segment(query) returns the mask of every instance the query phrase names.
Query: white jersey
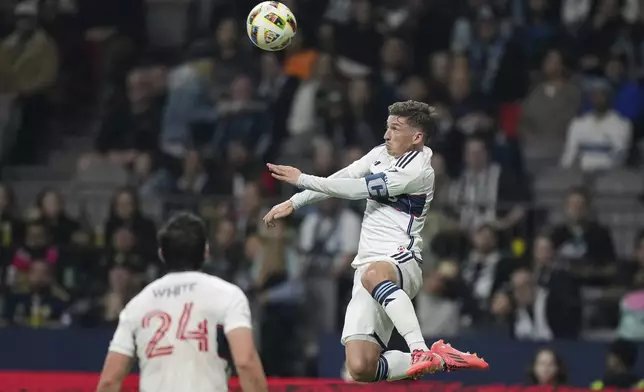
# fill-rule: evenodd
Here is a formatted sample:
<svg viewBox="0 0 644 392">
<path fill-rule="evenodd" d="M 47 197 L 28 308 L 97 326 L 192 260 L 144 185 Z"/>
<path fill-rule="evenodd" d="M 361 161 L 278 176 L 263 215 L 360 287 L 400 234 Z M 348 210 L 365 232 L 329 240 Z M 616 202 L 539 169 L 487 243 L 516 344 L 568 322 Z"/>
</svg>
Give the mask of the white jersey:
<svg viewBox="0 0 644 392">
<path fill-rule="evenodd" d="M 247 298 L 239 288 L 218 278 L 199 272 L 180 272 L 168 274 L 150 284 L 128 303 L 120 315 L 119 324 L 109 347 L 110 351 L 133 357 L 138 357 L 140 370 L 140 392 L 174 392 L 178 391 L 205 392 L 223 392 L 228 390 L 227 362 L 218 356 L 217 327 L 222 325 L 225 334 L 236 328 L 251 328 L 251 317 Z"/>
<path fill-rule="evenodd" d="M 368 199 L 363 219 L 358 253 L 353 263 L 354 266 L 376 261 L 384 255 L 388 256 L 403 257 L 407 261 L 415 258 L 420 262 L 419 255 L 422 245 L 421 233 L 434 192 L 434 173 L 431 163 L 432 150 L 425 146 L 422 151 L 411 151 L 397 158 L 388 154 L 385 146 L 381 145 L 373 149 L 367 154 L 347 167 L 327 178 L 304 175 L 300 177 L 299 186 L 310 191 L 298 193 L 291 198 L 295 208 L 318 201 L 330 196 L 348 199 Z"/>
</svg>

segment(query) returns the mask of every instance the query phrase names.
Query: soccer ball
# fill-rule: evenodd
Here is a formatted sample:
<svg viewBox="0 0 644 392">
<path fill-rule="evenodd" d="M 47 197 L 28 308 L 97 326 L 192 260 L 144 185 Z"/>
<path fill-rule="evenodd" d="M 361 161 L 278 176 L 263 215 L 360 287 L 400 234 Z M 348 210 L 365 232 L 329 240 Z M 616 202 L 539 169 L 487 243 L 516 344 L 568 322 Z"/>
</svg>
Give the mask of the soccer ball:
<svg viewBox="0 0 644 392">
<path fill-rule="evenodd" d="M 264 1 L 253 8 L 249 14 L 247 20 L 247 32 L 250 39 L 253 44 L 263 50 L 270 51 L 278 51 L 287 47 L 296 33 L 297 27 L 297 23 L 293 14 L 289 8 L 278 1 Z"/>
</svg>

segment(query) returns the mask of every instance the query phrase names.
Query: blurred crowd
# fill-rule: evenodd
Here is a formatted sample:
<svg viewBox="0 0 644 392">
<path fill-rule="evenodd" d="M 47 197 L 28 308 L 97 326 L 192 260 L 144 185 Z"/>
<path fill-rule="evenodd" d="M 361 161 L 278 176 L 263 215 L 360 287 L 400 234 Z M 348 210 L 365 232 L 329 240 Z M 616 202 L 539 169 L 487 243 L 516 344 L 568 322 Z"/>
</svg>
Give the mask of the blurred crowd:
<svg viewBox="0 0 644 392">
<path fill-rule="evenodd" d="M 383 138 L 388 105 L 397 100 L 420 100 L 434 105 L 439 115 L 439 132 L 431 142 L 437 186 L 423 237 L 425 284 L 415 302 L 423 331 L 428 336 L 450 336 L 488 332 L 526 340 L 576 339 L 601 328 L 625 340 L 644 340 L 644 230 L 626 250 L 615 246 L 615 233 L 594 212 L 593 181 L 620 170 L 641 170 L 644 109 L 644 2 L 637 0 L 404 0 L 284 0 L 297 16 L 299 31 L 292 45 L 281 53 L 261 52 L 246 41 L 244 19 L 256 1 L 204 0 L 189 2 L 186 45 L 177 48 L 157 47 L 148 40 L 144 1 L 35 0 L 0 4 L 0 94 L 20 111 L 0 118 L 0 130 L 16 119 L 15 137 L 1 133 L 3 146 L 13 145 L 2 164 L 37 164 L 62 128 L 74 127 L 82 116 L 95 145 L 78 156 L 77 171 L 91 173 L 95 167 L 119 168 L 127 178 L 113 194 L 107 219 L 97 225 L 84 215 L 70 216 L 65 205 L 66 189 L 45 188 L 27 210 L 20 211 L 9 181 L 0 186 L 0 268 L 3 324 L 42 327 L 113 324 L 126 301 L 164 270 L 156 254 L 156 225 L 173 210 L 188 209 L 201 213 L 211 232 L 211 253 L 203 269 L 240 285 L 252 297 L 263 355 L 281 359 L 265 361 L 268 374 L 305 374 L 316 355 L 318 335 L 340 331 L 353 280 L 350 264 L 357 251 L 363 203 L 331 200 L 298 211 L 296 216 L 268 231 L 260 221 L 270 206 L 296 191 L 275 182 L 266 171 L 265 162 L 289 163 L 315 175 L 326 176 L 365 154 Z M 576 171 L 586 182 L 558 193 L 554 209 L 537 205 L 533 179 L 545 168 Z M 145 215 L 139 198 L 161 199 L 162 212 L 156 216 Z M 628 343 L 616 343 L 625 367 L 634 364 Z M 553 352 L 538 353 L 534 369 L 540 369 L 543 354 L 563 372 Z M 553 209 L 563 210 L 562 219 L 553 220 Z M 557 382 L 565 382 L 565 373 L 556 373 Z M 284 338 L 300 342 L 284 346 Z"/>
</svg>

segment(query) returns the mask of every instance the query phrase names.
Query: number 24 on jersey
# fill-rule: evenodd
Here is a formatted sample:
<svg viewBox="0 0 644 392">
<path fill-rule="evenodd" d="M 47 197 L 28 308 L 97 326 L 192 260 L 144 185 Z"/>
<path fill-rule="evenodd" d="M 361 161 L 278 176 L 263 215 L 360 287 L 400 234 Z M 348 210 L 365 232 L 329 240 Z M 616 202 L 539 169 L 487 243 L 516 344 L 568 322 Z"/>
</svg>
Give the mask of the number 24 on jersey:
<svg viewBox="0 0 644 392">
<path fill-rule="evenodd" d="M 169 313 L 159 310 L 148 312 L 143 318 L 142 323 L 142 328 L 149 328 L 152 321 L 158 319 L 160 324 L 150 341 L 146 346 L 145 353 L 148 358 L 171 355 L 174 350 L 174 345 L 169 344 L 162 346 L 159 345 L 161 341 L 166 335 L 171 327 L 173 322 L 172 317 Z M 208 352 L 209 348 L 208 333 L 208 324 L 206 319 L 198 323 L 197 329 L 193 330 L 188 330 L 188 326 L 194 304 L 189 302 L 184 304 L 183 310 L 179 319 L 175 336 L 176 340 L 181 341 L 194 340 L 198 342 L 198 349 L 202 352 Z"/>
</svg>

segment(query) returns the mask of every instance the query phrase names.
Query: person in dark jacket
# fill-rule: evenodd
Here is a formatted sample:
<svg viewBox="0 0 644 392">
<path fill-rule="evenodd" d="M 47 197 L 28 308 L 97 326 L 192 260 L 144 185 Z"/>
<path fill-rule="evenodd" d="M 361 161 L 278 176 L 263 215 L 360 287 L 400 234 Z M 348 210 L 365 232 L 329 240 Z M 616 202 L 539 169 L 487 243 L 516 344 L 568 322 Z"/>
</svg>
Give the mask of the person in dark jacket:
<svg viewBox="0 0 644 392">
<path fill-rule="evenodd" d="M 112 237 L 121 227 L 127 227 L 135 234 L 138 253 L 151 262 L 157 260 L 156 251 L 157 253 L 156 228 L 155 223 L 150 219 L 144 216 L 140 209 L 140 203 L 136 190 L 126 187 L 117 191 L 112 199 L 109 217 L 105 225 L 104 233 L 107 244 L 112 244 Z"/>
<path fill-rule="evenodd" d="M 581 312 L 579 307 L 573 305 L 567 301 L 562 301 L 562 296 L 567 294 L 554 290 L 549 290 L 538 285 L 536 277 L 529 269 L 521 268 L 513 272 L 510 282 L 509 287 L 496 293 L 492 299 L 491 312 L 496 319 L 505 321 L 508 325 L 511 335 L 520 340 L 547 341 L 555 339 L 574 339 L 579 335 L 581 328 Z"/>
<path fill-rule="evenodd" d="M 637 346 L 632 342 L 622 339 L 618 339 L 609 346 L 606 358 L 606 365 L 604 377 L 600 380 L 595 381 L 591 385 L 591 389 L 596 390 L 601 390 L 606 388 L 629 389 L 644 389 L 644 379 L 637 375 L 635 371 L 635 366 L 637 362 Z"/>
<path fill-rule="evenodd" d="M 590 206 L 591 201 L 586 191 L 581 188 L 574 188 L 569 191 L 566 201 L 565 211 L 566 221 L 554 227 L 550 236 L 555 246 L 559 257 L 570 262 L 571 266 L 570 270 L 572 274 L 584 280 L 584 283 L 592 283 L 599 284 L 609 281 L 612 277 L 610 268 L 615 267 L 616 254 L 610 230 L 592 217 Z"/>
<path fill-rule="evenodd" d="M 52 188 L 48 188 L 41 191 L 37 198 L 37 206 L 40 211 L 43 221 L 47 224 L 52 235 L 53 242 L 57 245 L 66 246 L 70 244 L 72 236 L 76 231 L 80 229 L 80 223 L 69 217 L 66 212 L 63 198 L 58 190 Z"/>
</svg>

